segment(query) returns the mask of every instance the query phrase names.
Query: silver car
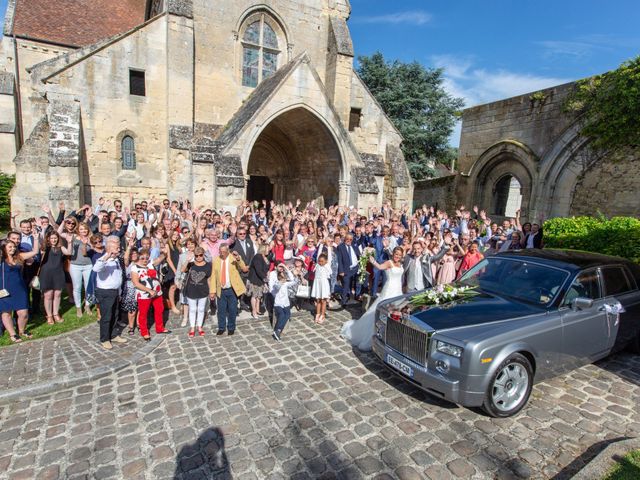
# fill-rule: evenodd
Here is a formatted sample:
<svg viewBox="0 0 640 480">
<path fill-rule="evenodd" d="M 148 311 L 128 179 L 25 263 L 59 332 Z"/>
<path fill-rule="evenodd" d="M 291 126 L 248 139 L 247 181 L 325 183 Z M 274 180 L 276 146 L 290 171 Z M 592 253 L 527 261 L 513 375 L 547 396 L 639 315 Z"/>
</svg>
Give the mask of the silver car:
<svg viewBox="0 0 640 480">
<path fill-rule="evenodd" d="M 373 351 L 392 371 L 431 394 L 463 406 L 482 406 L 489 415 L 499 417 L 513 416 L 526 405 L 534 383 L 597 360 L 629 346 L 640 354 L 640 266 L 620 258 L 582 252 L 558 250 L 528 250 L 501 254 L 486 258 L 464 275 L 456 285 L 473 286 L 475 295 L 438 306 L 421 306 L 411 302 L 416 293 L 381 302 L 377 310 Z"/>
</svg>

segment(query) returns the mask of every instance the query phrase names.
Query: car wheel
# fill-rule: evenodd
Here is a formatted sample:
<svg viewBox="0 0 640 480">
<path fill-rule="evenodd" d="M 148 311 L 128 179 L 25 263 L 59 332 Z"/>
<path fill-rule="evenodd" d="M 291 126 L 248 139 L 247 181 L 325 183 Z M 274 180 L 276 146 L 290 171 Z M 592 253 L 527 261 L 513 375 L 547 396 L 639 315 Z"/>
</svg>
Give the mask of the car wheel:
<svg viewBox="0 0 640 480">
<path fill-rule="evenodd" d="M 533 381 L 533 371 L 529 360 L 521 354 L 515 353 L 508 357 L 496 370 L 492 377 L 488 387 L 483 405 L 484 410 L 490 415 L 494 417 L 508 417 L 513 415 L 520 411 L 526 404 L 528 400 L 532 389 Z"/>
</svg>

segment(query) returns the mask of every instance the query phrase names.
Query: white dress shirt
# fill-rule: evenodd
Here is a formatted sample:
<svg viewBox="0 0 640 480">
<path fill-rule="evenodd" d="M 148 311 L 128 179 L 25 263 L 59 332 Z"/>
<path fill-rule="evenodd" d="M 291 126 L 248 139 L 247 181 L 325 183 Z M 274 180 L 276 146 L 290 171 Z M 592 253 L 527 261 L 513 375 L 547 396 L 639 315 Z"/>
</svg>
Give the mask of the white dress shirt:
<svg viewBox="0 0 640 480">
<path fill-rule="evenodd" d="M 414 287 L 416 290 L 420 290 L 424 289 L 424 279 L 423 275 L 421 258 L 416 258 L 413 260 L 414 264 Z"/>
<path fill-rule="evenodd" d="M 122 284 L 122 277 L 123 277 L 119 258 L 109 258 L 105 261 L 102 256 L 93 267 L 93 271 L 97 273 L 96 278 L 96 288 L 107 290 L 120 289 Z"/>
</svg>

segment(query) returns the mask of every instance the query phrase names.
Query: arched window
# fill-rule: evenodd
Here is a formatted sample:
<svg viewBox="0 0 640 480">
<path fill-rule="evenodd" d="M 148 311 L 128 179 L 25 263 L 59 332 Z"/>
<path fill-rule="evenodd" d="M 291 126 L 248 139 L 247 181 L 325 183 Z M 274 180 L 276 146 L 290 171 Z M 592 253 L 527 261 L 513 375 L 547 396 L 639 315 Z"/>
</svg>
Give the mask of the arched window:
<svg viewBox="0 0 640 480">
<path fill-rule="evenodd" d="M 495 186 L 494 197 L 494 205 L 493 212 L 495 215 L 507 217 L 515 217 L 516 213 L 521 207 L 522 200 L 521 189 L 521 185 L 517 178 L 511 175 L 507 175 L 498 180 Z"/>
<path fill-rule="evenodd" d="M 131 136 L 127 135 L 123 137 L 121 144 L 121 153 L 122 169 L 127 170 L 135 170 L 136 168 L 135 144 L 134 140 Z"/>
<path fill-rule="evenodd" d="M 278 62 L 280 51 L 278 37 L 271 20 L 266 14 L 262 13 L 250 17 L 248 26 L 246 28 L 242 37 L 242 86 L 255 87 L 262 81 L 275 73 L 278 67 Z"/>
</svg>

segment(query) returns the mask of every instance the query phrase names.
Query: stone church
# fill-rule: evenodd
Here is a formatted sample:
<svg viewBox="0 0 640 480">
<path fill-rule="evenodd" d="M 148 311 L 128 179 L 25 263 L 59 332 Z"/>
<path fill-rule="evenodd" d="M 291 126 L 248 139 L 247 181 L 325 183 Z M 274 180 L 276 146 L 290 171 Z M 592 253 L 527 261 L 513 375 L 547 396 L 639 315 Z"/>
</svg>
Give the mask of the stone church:
<svg viewBox="0 0 640 480">
<path fill-rule="evenodd" d="M 37 213 L 41 204 L 62 200 L 73 206 L 105 196 L 125 198 L 129 192 L 146 197 L 192 198 L 196 206 L 234 207 L 242 199 L 304 200 L 355 205 L 364 208 L 388 199 L 397 204 L 412 201 L 413 187 L 400 147 L 402 138 L 353 69 L 354 53 L 347 21 L 350 15 L 349 0 L 120 0 L 9 0 L 0 54 L 0 171 L 17 175 L 11 206 L 23 213 Z"/>
</svg>

